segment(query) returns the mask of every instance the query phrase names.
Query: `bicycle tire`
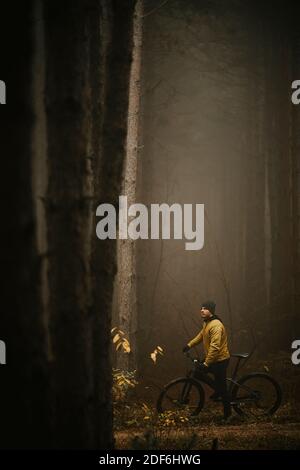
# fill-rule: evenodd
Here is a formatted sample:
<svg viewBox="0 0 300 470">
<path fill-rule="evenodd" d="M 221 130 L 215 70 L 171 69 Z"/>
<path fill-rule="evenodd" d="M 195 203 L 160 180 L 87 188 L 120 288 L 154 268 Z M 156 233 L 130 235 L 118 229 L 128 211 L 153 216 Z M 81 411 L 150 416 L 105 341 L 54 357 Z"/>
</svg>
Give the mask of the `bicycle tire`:
<svg viewBox="0 0 300 470">
<path fill-rule="evenodd" d="M 281 404 L 282 398 L 282 392 L 280 386 L 274 378 L 264 373 L 254 373 L 243 376 L 238 380 L 238 384 L 235 384 L 232 390 L 233 409 L 240 415 L 248 414 L 245 411 L 246 407 L 245 404 L 249 403 L 254 403 L 254 405 L 251 412 L 248 405 L 248 413 L 257 416 L 255 417 L 271 415 L 275 413 Z M 263 392 L 259 391 L 268 384 L 272 392 L 274 397 L 268 406 L 264 405 L 262 400 L 267 400 L 266 395 L 263 397 Z M 247 398 L 246 392 L 248 393 L 245 387 L 248 387 L 252 390 L 251 394 L 251 398 Z M 260 385 L 260 390 L 250 388 L 254 386 L 256 380 Z M 252 396 L 254 393 L 257 397 L 257 399 L 252 400 Z M 241 402 L 244 400 L 244 404 L 238 403 L 234 403 L 236 400 Z M 252 411 L 255 410 L 256 414 Z M 239 390 L 241 394 L 239 396 Z"/>
<path fill-rule="evenodd" d="M 164 413 L 168 411 L 181 410 L 185 410 L 189 416 L 197 416 L 203 407 L 205 399 L 205 393 L 200 383 L 194 379 L 181 377 L 170 382 L 163 389 L 158 398 L 156 406 L 158 413 Z M 188 409 L 186 405 L 190 404 L 191 396 L 194 400 L 195 404 Z"/>
</svg>

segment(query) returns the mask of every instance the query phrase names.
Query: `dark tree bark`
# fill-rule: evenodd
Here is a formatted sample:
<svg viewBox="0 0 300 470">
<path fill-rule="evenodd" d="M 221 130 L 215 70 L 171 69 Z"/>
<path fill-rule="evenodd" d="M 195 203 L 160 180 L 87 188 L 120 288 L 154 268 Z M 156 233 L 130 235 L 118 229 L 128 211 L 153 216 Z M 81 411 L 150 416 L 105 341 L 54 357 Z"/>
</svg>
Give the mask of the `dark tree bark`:
<svg viewBox="0 0 300 470">
<path fill-rule="evenodd" d="M 120 191 L 127 130 L 128 94 L 132 47 L 132 26 L 135 1 L 93 0 L 56 1 L 45 2 L 42 22 L 45 28 L 46 74 L 45 97 L 47 128 L 48 186 L 45 202 L 47 222 L 49 309 L 50 340 L 52 348 L 49 356 L 41 298 L 40 260 L 37 252 L 35 209 L 32 184 L 32 154 L 34 119 L 34 103 L 33 82 L 35 22 L 33 0 L 20 5 L 16 16 L 15 5 L 3 7 L 4 26 L 1 30 L 1 64 L 6 74 L 0 78 L 8 83 L 7 105 L 0 107 L 2 120 L 1 139 L 3 162 L 2 170 L 1 199 L 4 203 L 1 252 L 2 281 L 3 287 L 0 338 L 7 345 L 7 365 L 1 367 L 0 447 L 23 448 L 109 448 L 113 446 L 111 393 L 110 320 L 113 283 L 116 270 L 116 243 L 97 241 L 95 231 L 95 208 L 101 201 L 116 202 Z M 9 42 L 9 50 L 2 47 Z"/>
<path fill-rule="evenodd" d="M 292 112 L 292 184 L 293 190 L 292 195 L 293 225 L 293 251 L 292 249 L 293 258 L 293 322 L 291 322 L 291 333 L 293 339 L 299 337 L 300 329 L 300 321 L 299 317 L 300 305 L 300 162 L 300 113 L 300 105 L 293 105 Z M 293 46 L 292 53 L 292 80 L 300 80 L 300 28 L 298 19 L 300 12 L 300 6 L 297 5 L 293 15 L 292 28 L 292 42 Z"/>
<path fill-rule="evenodd" d="M 45 2 L 45 31 L 47 58 L 46 63 L 46 103 L 48 146 L 48 168 L 49 176 L 46 206 L 48 233 L 49 261 L 50 323 L 54 359 L 53 364 L 53 381 L 55 405 L 54 415 L 55 447 L 87 448 L 96 446 L 97 440 L 93 426 L 93 386 L 92 382 L 93 366 L 90 351 L 89 309 L 90 303 L 90 279 L 88 249 L 91 239 L 91 212 L 89 139 L 91 120 L 91 93 L 89 79 L 90 56 L 91 48 L 100 46 L 88 41 L 90 20 L 94 14 L 99 21 L 99 2 L 76 0 L 72 2 L 62 1 Z M 109 427 L 107 431 L 108 440 L 112 431 Z"/>
<path fill-rule="evenodd" d="M 39 282 L 40 261 L 37 254 L 35 220 L 31 174 L 31 138 L 34 119 L 32 96 L 33 24 L 33 1 L 28 1 L 16 6 L 8 3 L 1 5 L 1 16 L 3 20 L 0 39 L 1 49 L 1 78 L 7 83 L 7 104 L 1 107 L 1 153 L 2 157 L 1 184 L 2 219 L 1 230 L 2 239 L 1 248 L 2 289 L 1 302 L 0 339 L 6 342 L 7 356 L 7 364 L 0 368 L 0 413 L 1 419 L 0 444 L 1 448 L 11 448 L 46 447 L 49 442 L 50 434 L 48 414 L 49 407 L 47 382 L 47 368 L 44 331 L 42 324 L 42 312 L 40 307 Z"/>
<path fill-rule="evenodd" d="M 47 202 L 48 243 L 49 249 L 50 324 L 54 356 L 53 371 L 53 382 L 55 398 L 55 442 L 58 447 L 94 447 L 109 448 L 113 446 L 112 427 L 110 340 L 112 289 L 116 268 L 116 241 L 100 241 L 96 239 L 95 228 L 96 219 L 90 219 L 100 201 L 117 203 L 120 191 L 127 130 L 128 94 L 132 47 L 132 26 L 135 1 L 107 2 L 75 0 L 71 2 L 54 1 L 46 4 L 45 15 L 47 62 L 47 82 L 46 91 L 47 103 L 49 180 Z"/>
<path fill-rule="evenodd" d="M 270 278 L 270 308 L 269 312 L 268 351 L 281 349 L 285 349 L 289 341 L 289 324 L 292 313 L 293 288 L 292 249 L 292 224 L 291 195 L 292 191 L 291 180 L 292 169 L 290 150 L 290 122 L 291 116 L 290 93 L 290 84 L 291 80 L 289 71 L 291 66 L 290 59 L 291 46 L 289 29 L 291 10 L 291 5 L 286 6 L 279 3 L 271 16 L 265 11 L 266 34 L 268 49 L 266 56 L 267 83 L 266 96 L 266 133 L 269 144 L 268 149 L 267 175 L 269 192 L 270 222 L 270 241 L 271 255 Z"/>
<path fill-rule="evenodd" d="M 106 60 L 105 74 L 101 76 L 104 92 L 100 98 L 102 114 L 99 118 L 100 127 L 94 125 L 94 142 L 102 158 L 95 158 L 94 175 L 95 204 L 94 214 L 98 205 L 104 202 L 111 203 L 118 207 L 118 198 L 121 193 L 122 175 L 126 149 L 130 70 L 132 58 L 133 36 L 133 17 L 136 0 L 125 0 L 121 2 L 114 0 L 110 2 L 103 2 L 107 16 L 109 27 L 109 40 L 104 56 Z M 116 240 L 109 240 L 99 241 L 94 235 L 92 252 L 93 288 L 93 301 L 91 310 L 93 322 L 94 368 L 95 390 L 96 396 L 100 398 L 96 403 L 95 422 L 100 438 L 100 448 L 105 447 L 107 437 L 102 430 L 112 426 L 110 337 L 113 284 L 117 268 L 116 245 Z M 111 440 L 110 446 L 114 445 Z"/>
</svg>

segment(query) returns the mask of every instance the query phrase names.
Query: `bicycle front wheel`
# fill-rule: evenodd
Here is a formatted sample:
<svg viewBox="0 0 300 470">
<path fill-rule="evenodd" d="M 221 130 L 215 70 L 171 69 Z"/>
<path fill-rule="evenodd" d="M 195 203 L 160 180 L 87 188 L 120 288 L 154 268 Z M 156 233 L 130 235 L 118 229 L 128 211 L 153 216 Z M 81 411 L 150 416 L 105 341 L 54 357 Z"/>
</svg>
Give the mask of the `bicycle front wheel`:
<svg viewBox="0 0 300 470">
<path fill-rule="evenodd" d="M 260 417 L 273 414 L 280 406 L 282 398 L 282 394 L 280 386 L 273 378 L 266 374 L 262 373 L 253 373 L 255 374 L 250 374 L 239 379 L 237 384 L 233 387 L 232 394 L 232 405 L 234 409 L 238 414 L 243 415 L 243 414 L 256 417 Z"/>
<path fill-rule="evenodd" d="M 157 401 L 157 410 L 159 413 L 174 412 L 179 412 L 186 416 L 196 416 L 201 410 L 204 404 L 205 398 L 204 391 L 200 383 L 190 378 L 179 378 L 166 385 L 164 389 L 160 394 Z"/>
</svg>

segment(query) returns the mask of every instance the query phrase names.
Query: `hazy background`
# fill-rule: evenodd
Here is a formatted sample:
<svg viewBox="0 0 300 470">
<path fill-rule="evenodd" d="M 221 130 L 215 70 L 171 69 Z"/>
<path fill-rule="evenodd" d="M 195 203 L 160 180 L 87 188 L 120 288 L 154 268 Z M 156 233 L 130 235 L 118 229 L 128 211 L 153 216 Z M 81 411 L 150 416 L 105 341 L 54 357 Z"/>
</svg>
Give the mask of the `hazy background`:
<svg viewBox="0 0 300 470">
<path fill-rule="evenodd" d="M 296 137 L 293 132 L 290 82 L 295 79 L 293 58 L 292 3 L 264 2 L 263 8 L 259 2 L 171 0 L 159 7 L 160 2 L 147 2 L 143 28 L 141 138 L 138 165 L 138 184 L 137 201 L 148 205 L 152 203 L 205 203 L 205 247 L 200 251 L 185 251 L 184 241 L 160 240 L 139 241 L 137 256 L 137 297 L 138 325 L 137 334 L 139 361 L 143 376 L 160 376 L 162 380 L 184 371 L 181 350 L 188 340 L 197 334 L 201 325 L 199 310 L 202 301 L 213 298 L 217 304 L 216 313 L 221 316 L 229 332 L 231 351 L 249 351 L 256 343 L 260 351 L 288 350 L 298 328 L 299 285 L 295 265 L 299 250 L 299 233 L 295 223 L 300 214 L 294 201 L 300 198 L 297 189 L 299 177 L 298 159 L 295 155 Z M 158 344 L 165 349 L 165 356 L 154 369 L 148 355 Z"/>
</svg>

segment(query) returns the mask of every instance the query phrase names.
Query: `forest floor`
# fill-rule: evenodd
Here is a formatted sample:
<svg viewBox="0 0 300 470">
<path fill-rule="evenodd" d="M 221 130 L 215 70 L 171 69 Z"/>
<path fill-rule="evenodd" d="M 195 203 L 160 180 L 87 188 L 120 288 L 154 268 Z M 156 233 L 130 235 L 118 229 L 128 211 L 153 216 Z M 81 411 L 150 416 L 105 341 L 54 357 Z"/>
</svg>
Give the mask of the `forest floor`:
<svg viewBox="0 0 300 470">
<path fill-rule="evenodd" d="M 269 360 L 255 361 L 255 370 L 269 372 L 279 381 L 283 394 L 282 404 L 274 415 L 258 419 L 252 417 L 240 416 L 233 411 L 233 419 L 231 424 L 222 424 L 222 407 L 220 403 L 216 403 L 206 400 L 204 407 L 196 418 L 187 418 L 178 413 L 158 415 L 155 409 L 157 391 L 152 397 L 141 396 L 141 389 L 138 384 L 135 393 L 131 394 L 130 399 L 115 400 L 115 448 L 120 449 L 142 449 L 146 450 L 157 449 L 177 449 L 184 450 L 193 449 L 200 450 L 211 449 L 214 444 L 218 449 L 235 450 L 278 449 L 282 450 L 293 449 L 300 450 L 300 367 L 291 366 L 290 356 L 284 353 L 270 356 Z M 249 370 L 253 369 L 254 365 L 250 363 Z"/>
<path fill-rule="evenodd" d="M 115 440 L 116 448 L 121 449 L 211 449 L 214 441 L 218 439 L 217 445 L 219 449 L 241 450 L 258 449 L 300 449 L 300 405 L 296 409 L 287 403 L 273 417 L 257 420 L 243 418 L 237 415 L 233 417 L 233 422 L 229 425 L 222 424 L 222 415 L 219 409 L 210 405 L 207 410 L 200 413 L 198 420 L 193 423 L 163 423 L 154 418 L 148 423 L 144 422 L 137 426 L 132 424 L 132 418 L 129 422 L 129 427 L 116 429 Z M 143 409 L 141 403 L 139 409 Z M 149 409 L 150 415 L 153 410 Z"/>
</svg>

